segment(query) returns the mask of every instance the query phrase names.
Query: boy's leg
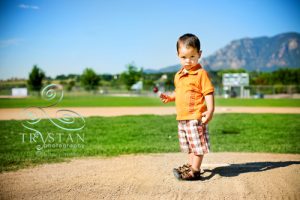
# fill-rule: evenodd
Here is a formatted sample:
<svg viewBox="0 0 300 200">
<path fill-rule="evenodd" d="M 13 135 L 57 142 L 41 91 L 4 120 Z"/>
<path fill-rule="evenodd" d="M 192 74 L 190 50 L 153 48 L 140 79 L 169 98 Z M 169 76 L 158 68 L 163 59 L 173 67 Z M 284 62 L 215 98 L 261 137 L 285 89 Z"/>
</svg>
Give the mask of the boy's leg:
<svg viewBox="0 0 300 200">
<path fill-rule="evenodd" d="M 192 161 L 192 169 L 195 171 L 200 171 L 200 169 L 204 155 L 204 154 L 209 152 L 209 143 L 208 130 L 207 125 L 203 125 L 202 122 L 197 121 L 196 125 L 191 128 L 191 141 L 190 139 L 189 143 L 196 147 L 193 150 L 194 153 L 192 154 L 193 156 Z"/>
<path fill-rule="evenodd" d="M 183 165 L 173 169 L 173 172 L 176 177 L 179 178 L 181 173 L 182 173 L 185 171 L 189 170 L 189 169 L 192 164 L 193 160 L 193 153 L 191 153 L 191 150 L 189 146 L 187 136 L 186 138 L 186 133 L 187 129 L 186 128 L 187 124 L 185 123 L 188 121 L 184 120 L 179 120 L 178 123 L 178 135 L 180 148 L 182 152 L 188 152 L 188 164 L 183 164 Z"/>
<path fill-rule="evenodd" d="M 176 172 L 176 177 L 183 180 L 192 180 L 199 179 L 200 177 L 200 166 L 201 166 L 204 155 L 204 154 L 209 152 L 209 141 L 208 136 L 207 127 L 202 125 L 202 123 L 197 120 L 188 120 L 183 124 L 180 123 L 179 127 L 180 127 L 182 131 L 179 131 L 179 139 L 182 148 L 183 149 L 188 149 L 190 153 L 188 155 L 189 164 L 191 164 L 192 165 L 188 168 L 191 170 L 184 170 L 179 174 L 177 169 Z"/>
<path fill-rule="evenodd" d="M 201 179 L 200 168 L 204 155 L 196 155 L 192 153 L 189 157 L 191 158 L 192 156 L 192 166 L 189 168 L 190 170 L 183 172 L 179 177 L 180 179 L 185 180 L 197 180 Z"/>
<path fill-rule="evenodd" d="M 190 168 L 191 170 L 186 173 L 182 173 L 181 178 L 184 180 L 192 180 L 199 179 L 200 177 L 200 166 L 201 166 L 204 155 L 204 154 L 209 152 L 209 144 L 207 131 L 206 126 L 203 126 L 202 123 L 197 120 L 190 120 L 187 124 L 187 128 L 188 130 L 186 131 L 188 140 L 189 147 L 191 150 L 192 154 L 189 155 L 189 159 L 192 165 Z"/>
<path fill-rule="evenodd" d="M 195 171 L 200 171 L 200 169 L 204 155 L 197 155 L 191 154 L 193 155 L 192 162 L 193 160 L 192 165 L 192 169 Z"/>
<path fill-rule="evenodd" d="M 188 154 L 188 164 L 192 166 L 193 164 L 193 160 L 194 154 L 192 152 Z"/>
</svg>

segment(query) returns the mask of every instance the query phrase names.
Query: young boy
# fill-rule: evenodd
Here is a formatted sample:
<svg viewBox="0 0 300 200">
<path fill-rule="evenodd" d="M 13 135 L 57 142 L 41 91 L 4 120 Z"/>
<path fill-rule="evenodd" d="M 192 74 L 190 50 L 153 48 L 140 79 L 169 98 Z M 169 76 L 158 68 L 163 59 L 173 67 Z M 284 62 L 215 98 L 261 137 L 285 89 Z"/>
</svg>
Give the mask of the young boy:
<svg viewBox="0 0 300 200">
<path fill-rule="evenodd" d="M 196 35 L 190 34 L 185 34 L 180 37 L 177 42 L 177 51 L 182 67 L 176 74 L 174 79 L 175 89 L 172 95 L 161 94 L 160 98 L 165 103 L 175 101 L 176 105 L 177 116 L 176 120 L 178 120 L 178 136 L 181 150 L 189 153 L 189 163 L 173 170 L 174 174 L 178 179 L 185 180 L 200 180 L 200 168 L 204 154 L 208 153 L 209 151 L 208 123 L 212 118 L 214 110 L 214 88 L 209 78 L 207 73 L 198 62 L 201 56 L 202 52 L 200 48 L 200 42 Z"/>
</svg>

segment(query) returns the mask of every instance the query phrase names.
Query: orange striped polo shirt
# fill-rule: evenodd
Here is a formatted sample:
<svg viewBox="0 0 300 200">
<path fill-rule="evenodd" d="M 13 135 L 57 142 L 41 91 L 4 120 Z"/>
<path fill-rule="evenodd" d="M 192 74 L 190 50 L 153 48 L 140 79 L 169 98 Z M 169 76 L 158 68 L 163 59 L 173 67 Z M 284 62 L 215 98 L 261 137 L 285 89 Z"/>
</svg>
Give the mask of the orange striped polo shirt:
<svg viewBox="0 0 300 200">
<path fill-rule="evenodd" d="M 203 112 L 207 110 L 207 108 L 205 104 L 205 100 L 204 96 L 210 93 L 214 92 L 214 88 L 209 78 L 208 73 L 204 70 L 200 64 L 198 64 L 192 68 L 188 72 L 182 67 L 176 74 L 174 79 L 175 87 L 175 99 L 177 115 L 177 120 L 185 120 L 200 119 Z"/>
</svg>

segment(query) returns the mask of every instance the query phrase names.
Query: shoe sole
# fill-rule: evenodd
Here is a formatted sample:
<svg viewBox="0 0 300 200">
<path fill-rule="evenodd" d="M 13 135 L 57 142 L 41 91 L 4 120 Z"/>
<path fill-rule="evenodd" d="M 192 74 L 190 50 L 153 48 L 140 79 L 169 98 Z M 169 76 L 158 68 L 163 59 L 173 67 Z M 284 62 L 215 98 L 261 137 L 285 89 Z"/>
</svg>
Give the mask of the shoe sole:
<svg viewBox="0 0 300 200">
<path fill-rule="evenodd" d="M 181 180 L 181 176 L 177 169 L 173 169 L 173 173 L 175 177 L 179 180 Z"/>
</svg>

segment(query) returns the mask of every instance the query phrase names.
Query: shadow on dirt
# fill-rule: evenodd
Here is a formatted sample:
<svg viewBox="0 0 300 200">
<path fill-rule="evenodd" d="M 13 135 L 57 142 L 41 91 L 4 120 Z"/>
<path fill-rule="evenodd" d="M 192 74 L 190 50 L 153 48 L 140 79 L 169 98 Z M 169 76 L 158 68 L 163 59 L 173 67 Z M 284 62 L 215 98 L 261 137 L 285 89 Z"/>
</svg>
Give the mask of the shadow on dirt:
<svg viewBox="0 0 300 200">
<path fill-rule="evenodd" d="M 273 169 L 282 167 L 286 167 L 295 164 L 300 164 L 300 161 L 286 161 L 282 162 L 254 162 L 238 164 L 232 164 L 228 166 L 217 167 L 211 170 L 212 169 L 205 169 L 203 173 L 202 172 L 202 176 L 201 180 L 203 181 L 208 180 L 215 176 L 215 175 L 219 175 L 223 177 L 232 177 L 237 176 L 244 173 L 255 172 L 261 172 Z"/>
</svg>

